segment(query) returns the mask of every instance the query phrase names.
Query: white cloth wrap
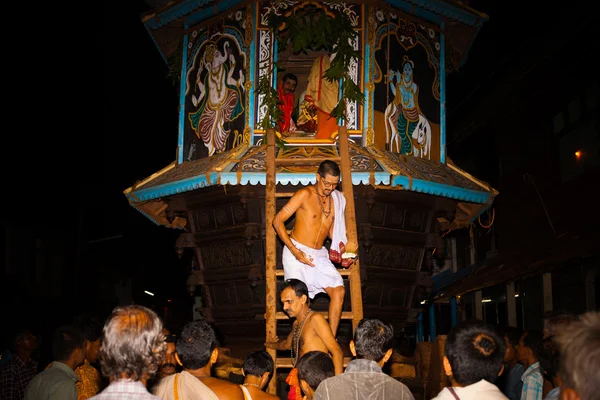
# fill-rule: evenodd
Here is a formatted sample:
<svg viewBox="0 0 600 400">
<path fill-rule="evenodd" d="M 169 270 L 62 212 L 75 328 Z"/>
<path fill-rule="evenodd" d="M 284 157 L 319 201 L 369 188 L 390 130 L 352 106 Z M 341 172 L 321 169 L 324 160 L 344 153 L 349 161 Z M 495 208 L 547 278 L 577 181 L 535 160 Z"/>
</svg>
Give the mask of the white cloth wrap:
<svg viewBox="0 0 600 400">
<path fill-rule="evenodd" d="M 343 279 L 338 271 L 329 259 L 329 253 L 326 247 L 319 249 L 314 249 L 304 245 L 291 238 L 290 238 L 294 245 L 308 256 L 313 258 L 314 268 L 297 260 L 288 248 L 285 245 L 282 254 L 282 262 L 284 270 L 284 279 L 298 279 L 304 282 L 308 288 L 310 298 L 314 298 L 316 294 L 325 292 L 324 288 L 344 286 Z"/>
</svg>

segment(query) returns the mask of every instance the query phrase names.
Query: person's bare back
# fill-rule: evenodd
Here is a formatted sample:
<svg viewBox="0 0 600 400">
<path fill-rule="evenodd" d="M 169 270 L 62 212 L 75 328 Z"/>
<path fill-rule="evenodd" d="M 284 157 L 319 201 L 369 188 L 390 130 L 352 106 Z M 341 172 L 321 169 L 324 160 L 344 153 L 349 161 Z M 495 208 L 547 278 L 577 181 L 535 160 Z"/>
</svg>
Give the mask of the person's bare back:
<svg viewBox="0 0 600 400">
<path fill-rule="evenodd" d="M 200 377 L 198 379 L 212 390 L 219 399 L 230 400 L 237 400 L 235 399 L 243 400 L 244 396 L 242 390 L 238 385 L 220 378 L 212 377 Z"/>
</svg>

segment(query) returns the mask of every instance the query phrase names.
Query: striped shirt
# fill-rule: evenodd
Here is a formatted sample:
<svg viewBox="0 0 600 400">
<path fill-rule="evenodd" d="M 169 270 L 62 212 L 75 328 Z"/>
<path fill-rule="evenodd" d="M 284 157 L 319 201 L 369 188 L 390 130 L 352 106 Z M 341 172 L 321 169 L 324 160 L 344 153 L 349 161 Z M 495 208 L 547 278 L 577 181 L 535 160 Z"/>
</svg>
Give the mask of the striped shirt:
<svg viewBox="0 0 600 400">
<path fill-rule="evenodd" d="M 523 382 L 523 386 L 521 394 L 521 400 L 543 400 L 543 377 L 539 361 L 528 367 L 521 379 Z"/>
</svg>

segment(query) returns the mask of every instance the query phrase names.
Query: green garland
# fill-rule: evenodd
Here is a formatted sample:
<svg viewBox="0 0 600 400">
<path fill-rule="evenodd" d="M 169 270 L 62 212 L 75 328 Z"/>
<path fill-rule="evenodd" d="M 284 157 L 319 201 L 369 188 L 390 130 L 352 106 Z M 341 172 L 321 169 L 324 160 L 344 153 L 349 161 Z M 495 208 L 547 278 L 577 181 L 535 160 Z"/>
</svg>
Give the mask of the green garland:
<svg viewBox="0 0 600 400">
<path fill-rule="evenodd" d="M 322 9 L 310 7 L 288 16 L 271 14 L 269 18 L 269 28 L 279 45 L 279 51 L 290 50 L 293 54 L 305 53 L 309 50 L 327 50 L 335 55 L 328 70 L 324 74 L 324 78 L 332 82 L 340 82 L 341 99 L 331 113 L 334 118 L 346 120 L 346 102 L 364 103 L 364 95 L 352 80 L 348 72 L 352 59 L 360 60 L 360 54 L 351 45 L 357 38 L 358 32 L 353 29 L 351 22 L 346 15 L 335 10 L 330 11 L 336 16 L 330 19 Z M 260 78 L 256 91 L 257 95 L 264 95 L 260 107 L 266 106 L 266 113 L 258 125 L 263 129 L 273 128 L 282 117 L 282 112 L 278 106 L 280 104 L 277 91 L 272 85 L 271 80 L 276 69 L 282 70 L 279 65 L 271 60 L 267 60 L 264 65 L 260 65 L 259 68 L 267 68 L 268 72 Z"/>
</svg>

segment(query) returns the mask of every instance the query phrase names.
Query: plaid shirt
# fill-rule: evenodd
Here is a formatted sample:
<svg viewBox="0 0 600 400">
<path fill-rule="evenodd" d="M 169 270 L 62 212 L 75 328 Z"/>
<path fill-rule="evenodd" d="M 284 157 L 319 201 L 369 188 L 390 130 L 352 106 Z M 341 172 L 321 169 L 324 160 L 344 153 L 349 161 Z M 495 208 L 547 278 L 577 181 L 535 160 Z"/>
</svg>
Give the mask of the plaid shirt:
<svg viewBox="0 0 600 400">
<path fill-rule="evenodd" d="M 113 382 L 99 394 L 89 399 L 92 400 L 161 400 L 160 398 L 148 392 L 145 386 L 140 381 L 123 380 L 119 380 Z"/>
<path fill-rule="evenodd" d="M 528 367 L 521 379 L 523 382 L 523 386 L 521 394 L 521 400 L 543 400 L 543 377 L 539 361 Z"/>
<path fill-rule="evenodd" d="M 14 355 L 0 370 L 0 400 L 23 400 L 28 385 L 37 373 L 37 362 L 36 362 L 30 358 L 27 362 L 23 362 L 18 356 Z"/>
</svg>

